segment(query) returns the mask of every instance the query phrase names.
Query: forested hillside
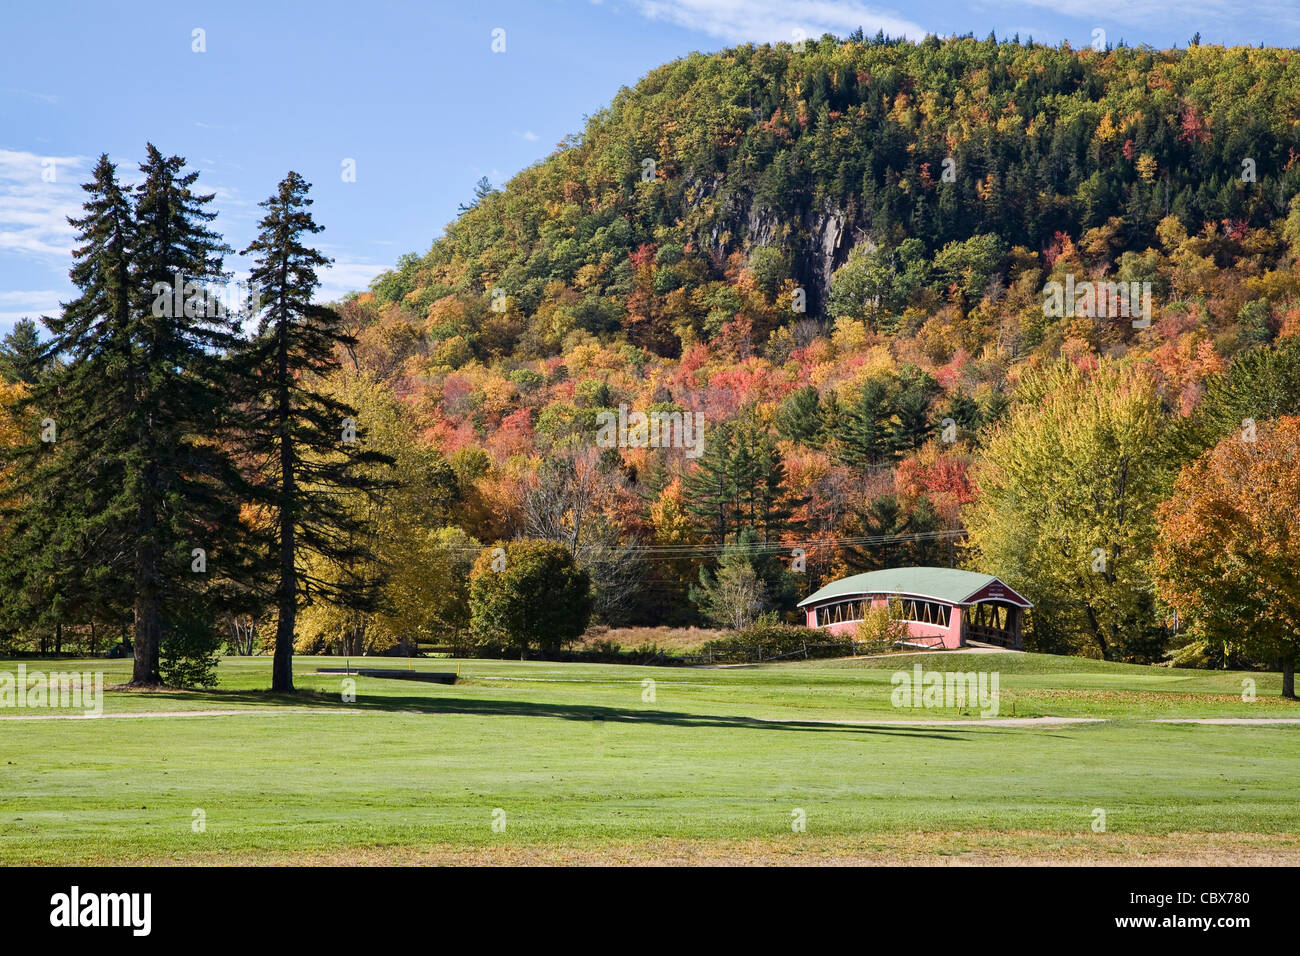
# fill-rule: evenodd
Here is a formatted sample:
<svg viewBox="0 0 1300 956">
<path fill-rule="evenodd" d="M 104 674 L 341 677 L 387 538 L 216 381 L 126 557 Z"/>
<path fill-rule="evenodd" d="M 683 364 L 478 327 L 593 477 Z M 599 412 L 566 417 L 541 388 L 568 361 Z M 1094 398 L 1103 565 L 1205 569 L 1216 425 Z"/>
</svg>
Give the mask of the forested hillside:
<svg viewBox="0 0 1300 956">
<path fill-rule="evenodd" d="M 832 575 L 891 563 L 964 563 L 1006 576 L 1041 605 L 1032 634 L 1039 646 L 1155 658 L 1173 636 L 1148 574 L 1155 508 L 1181 465 L 1250 411 L 1220 400 L 1219 430 L 1201 426 L 1205 390 L 1243 350 L 1262 350 L 1300 331 L 1294 262 L 1300 224 L 1290 205 L 1300 185 L 1300 64 L 1292 50 L 1207 47 L 1086 50 L 971 38 L 910 43 L 858 37 L 693 55 L 655 70 L 546 158 L 497 190 L 482 182 L 472 203 L 424 255 L 410 255 L 347 307 L 361 340 L 356 360 L 406 399 L 427 440 L 449 455 L 482 504 L 468 530 L 483 541 L 539 532 L 533 488 L 587 484 L 584 540 L 613 549 L 643 546 L 634 570 L 596 574 L 637 582 L 610 617 L 650 622 L 698 620 L 721 545 L 753 538 L 770 545 L 747 552 L 765 594 L 754 604 L 782 608 Z M 1049 527 L 994 529 L 977 478 L 991 440 L 1002 454 L 1055 453 L 1011 413 L 1022 382 L 1037 406 L 1050 391 L 1072 390 L 1083 407 L 1100 381 L 1151 401 L 1155 416 L 1134 446 L 1113 453 L 1151 457 L 1148 486 L 1106 487 L 1124 526 L 1069 508 L 1074 539 L 1051 542 Z M 701 411 L 707 424 L 704 456 L 694 463 L 678 449 L 592 450 L 597 413 L 619 407 Z M 1153 309 L 1149 325 L 1105 316 L 1045 314 L 1043 288 L 1064 279 L 1151 282 Z M 1083 457 L 1113 452 L 1103 421 L 1079 437 Z M 935 533 L 973 528 L 982 551 Z M 1118 554 L 1107 574 L 1093 571 L 1095 547 Z M 806 550 L 806 574 L 789 575 L 794 547 Z M 924 537 L 885 545 L 860 539 L 911 533 Z M 1293 391 L 1267 414 L 1300 410 Z M 1006 506 L 1039 510 L 1047 503 L 1021 500 Z"/>
</svg>

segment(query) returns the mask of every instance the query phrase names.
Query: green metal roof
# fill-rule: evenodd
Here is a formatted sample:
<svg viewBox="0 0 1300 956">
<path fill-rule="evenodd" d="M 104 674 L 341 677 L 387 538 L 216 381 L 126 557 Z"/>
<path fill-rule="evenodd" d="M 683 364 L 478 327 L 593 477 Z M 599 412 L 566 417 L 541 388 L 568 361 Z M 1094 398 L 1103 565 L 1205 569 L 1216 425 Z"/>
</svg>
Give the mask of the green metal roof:
<svg viewBox="0 0 1300 956">
<path fill-rule="evenodd" d="M 864 594 L 897 594 L 930 598 L 953 604 L 960 604 L 990 584 L 996 582 L 1017 598 L 1023 599 L 995 576 L 957 569 L 930 567 L 904 567 L 886 569 L 850 576 L 829 583 L 801 602 L 800 607 L 833 598 Z"/>
</svg>

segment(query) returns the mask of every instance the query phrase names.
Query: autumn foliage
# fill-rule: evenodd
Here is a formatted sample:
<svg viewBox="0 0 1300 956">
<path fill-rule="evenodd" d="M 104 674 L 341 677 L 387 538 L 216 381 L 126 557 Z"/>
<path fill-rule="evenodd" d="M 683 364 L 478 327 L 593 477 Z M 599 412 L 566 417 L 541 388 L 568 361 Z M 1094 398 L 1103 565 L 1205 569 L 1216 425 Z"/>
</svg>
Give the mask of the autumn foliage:
<svg viewBox="0 0 1300 956">
<path fill-rule="evenodd" d="M 1229 436 L 1181 471 L 1171 498 L 1158 509 L 1159 536 L 1155 549 L 1156 580 L 1162 599 L 1192 618 L 1201 635 L 1243 644 L 1283 663 L 1284 696 L 1294 697 L 1294 664 L 1300 649 L 1300 445 L 1300 417 L 1284 417 Z"/>
</svg>

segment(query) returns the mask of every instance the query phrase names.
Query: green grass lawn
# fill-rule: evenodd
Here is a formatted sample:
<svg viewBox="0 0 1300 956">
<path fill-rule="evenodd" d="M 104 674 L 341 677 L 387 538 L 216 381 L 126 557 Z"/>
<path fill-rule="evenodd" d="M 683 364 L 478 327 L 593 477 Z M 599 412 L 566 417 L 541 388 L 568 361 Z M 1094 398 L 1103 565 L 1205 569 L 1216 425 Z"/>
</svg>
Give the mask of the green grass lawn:
<svg viewBox="0 0 1300 956">
<path fill-rule="evenodd" d="M 598 859 L 635 858 L 663 847 L 689 855 L 692 847 L 742 847 L 754 860 L 787 853 L 833 858 L 850 849 L 897 858 L 1018 848 L 1049 860 L 1055 852 L 1150 852 L 1154 860 L 1199 841 L 1228 856 L 1248 844 L 1300 853 L 1293 835 L 1300 827 L 1300 726 L 1162 725 L 1153 717 L 1300 717 L 1300 706 L 1277 699 L 1278 675 L 1183 671 L 1033 655 L 915 655 L 887 661 L 830 661 L 713 670 L 464 660 L 456 686 L 357 677 L 355 703 L 340 700 L 341 676 L 314 674 L 338 658 L 298 658 L 296 696 L 269 696 L 269 658 L 226 658 L 219 688 L 202 692 L 108 693 L 104 713 L 153 712 L 158 716 L 118 720 L 0 720 L 0 862 L 293 861 L 341 862 L 404 859 L 545 860 L 588 851 Z M 1003 716 L 1089 716 L 1106 722 L 1043 727 L 989 726 L 968 710 L 898 710 L 890 704 L 890 674 L 917 661 L 933 669 L 997 671 Z M 104 669 L 109 684 L 126 679 L 129 662 L 28 662 L 27 668 Z M 871 720 L 960 718 L 970 726 L 899 726 Z M 237 716 L 167 717 L 163 711 L 246 710 Z M 1241 680 L 1257 679 L 1259 700 L 1242 702 Z M 457 661 L 420 660 L 418 669 L 455 670 Z M 1106 833 L 1091 831 L 1096 807 L 1106 810 Z M 791 831 L 796 807 L 806 815 L 806 833 Z M 407 661 L 368 658 L 363 665 L 405 667 Z M 505 811 L 505 832 L 492 829 L 493 810 Z M 206 830 L 193 832 L 194 810 L 204 811 Z M 645 678 L 654 679 L 654 701 L 643 700 Z M 0 708 L 0 717 L 43 713 Z"/>
</svg>

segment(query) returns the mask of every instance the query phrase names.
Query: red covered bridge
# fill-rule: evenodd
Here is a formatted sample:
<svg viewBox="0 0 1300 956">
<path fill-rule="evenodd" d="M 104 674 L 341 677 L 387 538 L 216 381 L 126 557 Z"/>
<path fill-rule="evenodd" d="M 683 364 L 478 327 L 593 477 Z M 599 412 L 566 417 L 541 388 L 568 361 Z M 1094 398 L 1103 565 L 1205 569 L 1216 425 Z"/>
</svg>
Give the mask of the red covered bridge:
<svg viewBox="0 0 1300 956">
<path fill-rule="evenodd" d="M 1021 650 L 1024 611 L 1033 605 L 994 576 L 964 570 L 930 567 L 907 567 L 868 572 L 830 582 L 798 605 L 806 609 L 807 625 L 834 633 L 852 633 L 871 607 L 894 601 L 894 617 L 908 624 L 909 643 L 929 647 L 958 648 L 973 641 Z"/>
</svg>

